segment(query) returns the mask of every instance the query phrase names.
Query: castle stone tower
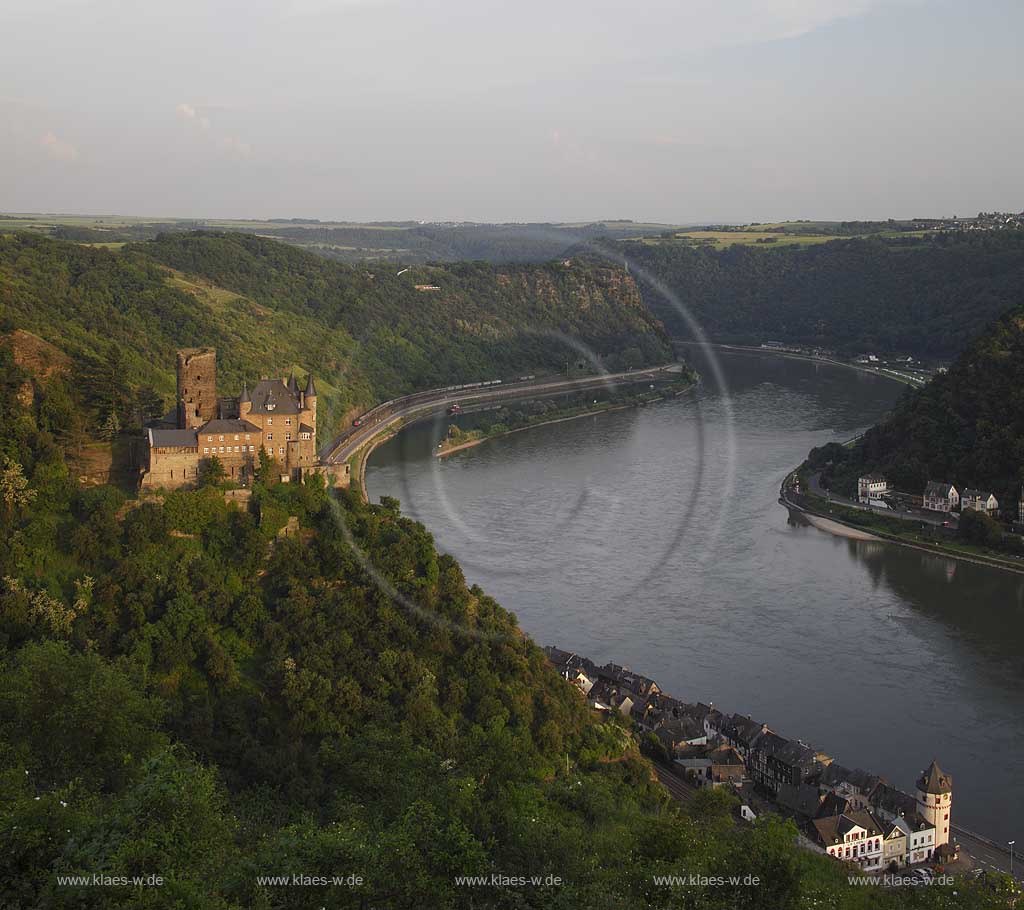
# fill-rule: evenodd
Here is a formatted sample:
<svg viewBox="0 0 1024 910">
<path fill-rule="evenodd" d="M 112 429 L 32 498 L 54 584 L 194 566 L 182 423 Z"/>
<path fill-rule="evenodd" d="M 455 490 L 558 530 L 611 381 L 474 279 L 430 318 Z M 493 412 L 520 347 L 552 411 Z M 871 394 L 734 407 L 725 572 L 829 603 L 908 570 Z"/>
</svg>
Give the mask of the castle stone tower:
<svg viewBox="0 0 1024 910">
<path fill-rule="evenodd" d="M 934 759 L 929 768 L 925 770 L 916 783 L 917 812 L 928 822 L 934 826 L 936 831 L 935 842 L 936 848 L 949 842 L 950 838 L 952 790 L 952 777 L 941 770 Z"/>
<path fill-rule="evenodd" d="M 306 386 L 302 396 L 302 404 L 303 408 L 309 411 L 314 431 L 316 430 L 317 410 L 317 392 L 311 371 L 308 375 Z"/>
<path fill-rule="evenodd" d="M 217 417 L 216 375 L 216 351 L 211 348 L 197 348 L 177 351 L 177 421 L 179 429 L 193 429 Z"/>
</svg>

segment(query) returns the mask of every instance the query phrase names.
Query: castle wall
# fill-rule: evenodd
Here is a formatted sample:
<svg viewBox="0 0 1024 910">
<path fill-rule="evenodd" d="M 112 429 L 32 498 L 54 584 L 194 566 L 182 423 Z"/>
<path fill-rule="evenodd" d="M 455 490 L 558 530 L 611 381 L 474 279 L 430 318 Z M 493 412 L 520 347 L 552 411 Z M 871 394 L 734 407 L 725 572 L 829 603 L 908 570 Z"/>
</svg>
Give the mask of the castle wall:
<svg viewBox="0 0 1024 910">
<path fill-rule="evenodd" d="M 198 480 L 198 468 L 200 458 L 195 448 L 162 448 L 150 450 L 148 470 L 143 474 L 141 483 L 144 488 L 162 488 L 172 489 L 196 484 Z"/>
</svg>

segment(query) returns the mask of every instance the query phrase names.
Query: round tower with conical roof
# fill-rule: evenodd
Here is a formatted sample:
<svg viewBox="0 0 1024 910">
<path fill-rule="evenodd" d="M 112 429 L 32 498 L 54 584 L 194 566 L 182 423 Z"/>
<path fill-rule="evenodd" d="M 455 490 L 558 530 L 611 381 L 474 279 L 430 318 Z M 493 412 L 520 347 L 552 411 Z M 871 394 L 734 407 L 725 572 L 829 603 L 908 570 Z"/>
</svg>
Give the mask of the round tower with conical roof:
<svg viewBox="0 0 1024 910">
<path fill-rule="evenodd" d="M 242 391 L 239 400 L 239 417 L 245 419 L 251 411 L 252 407 L 251 397 L 247 386 L 247 382 L 244 382 Z"/>
<path fill-rule="evenodd" d="M 935 848 L 950 842 L 952 790 L 952 777 L 941 770 L 934 759 L 929 767 L 925 770 L 916 782 L 916 793 L 917 809 L 922 818 L 935 828 Z"/>
</svg>

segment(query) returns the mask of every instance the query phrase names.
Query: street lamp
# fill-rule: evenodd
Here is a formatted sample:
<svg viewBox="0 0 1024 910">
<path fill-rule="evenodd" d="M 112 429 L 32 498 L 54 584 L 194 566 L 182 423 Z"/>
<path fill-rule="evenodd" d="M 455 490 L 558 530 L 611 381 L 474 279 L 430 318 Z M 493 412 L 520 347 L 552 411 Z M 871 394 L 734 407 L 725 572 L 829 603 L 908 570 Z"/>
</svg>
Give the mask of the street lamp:
<svg viewBox="0 0 1024 910">
<path fill-rule="evenodd" d="M 1013 864 L 1014 852 L 1013 848 L 1016 840 L 1009 840 L 1008 844 L 1010 848 L 1010 872 L 1011 878 L 1013 875 Z"/>
</svg>

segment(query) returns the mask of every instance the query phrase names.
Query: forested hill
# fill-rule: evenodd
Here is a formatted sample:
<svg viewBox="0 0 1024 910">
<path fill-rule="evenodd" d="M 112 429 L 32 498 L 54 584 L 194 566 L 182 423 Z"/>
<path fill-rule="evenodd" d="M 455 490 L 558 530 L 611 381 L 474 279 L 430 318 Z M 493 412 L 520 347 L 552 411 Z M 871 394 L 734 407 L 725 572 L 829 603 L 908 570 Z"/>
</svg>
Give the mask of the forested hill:
<svg viewBox="0 0 1024 910">
<path fill-rule="evenodd" d="M 94 422 L 128 427 L 172 401 L 174 351 L 182 346 L 211 345 L 218 347 L 220 384 L 225 394 L 258 376 L 313 370 L 317 376 L 325 432 L 333 429 L 347 411 L 399 394 L 441 385 L 561 369 L 581 348 L 594 351 L 610 369 L 670 359 L 670 348 L 662 325 L 642 304 L 636 285 L 621 269 L 583 264 L 494 267 L 483 263 L 414 268 L 399 275 L 390 263 L 348 267 L 272 240 L 241 234 L 179 233 L 112 251 L 22 234 L 0 235 L 0 335 L 21 328 L 49 342 L 70 358 L 69 393 L 83 393 Z"/>
<path fill-rule="evenodd" d="M 938 375 L 923 388 L 907 391 L 888 418 L 867 431 L 859 445 L 842 452 L 829 471 L 834 486 L 847 492 L 856 491 L 856 477 L 875 469 L 886 475 L 897 489 L 920 493 L 928 480 L 948 481 L 961 489 L 969 487 L 993 491 L 1003 506 L 1004 513 L 1015 518 L 1017 497 L 1024 479 L 1024 306 L 1018 306 L 989 326 L 955 361 L 948 371 Z"/>
<path fill-rule="evenodd" d="M 0 346 L 0 718 L 0 908 L 196 910 L 578 908 L 688 907 L 759 910 L 1009 907 L 1011 894 L 997 876 L 912 891 L 849 885 L 848 868 L 798 847 L 794 825 L 765 813 L 754 826 L 735 820 L 735 799 L 708 787 L 681 812 L 657 784 L 622 720 L 592 717 L 578 691 L 558 676 L 505 610 L 465 579 L 457 563 L 391 500 L 369 507 L 351 492 L 327 493 L 319 478 L 283 485 L 262 469 L 252 488 L 252 509 L 242 509 L 213 485 L 130 504 L 114 487 L 79 488 L 49 430 L 60 389 L 45 378 L 26 396 L 27 376 Z M 492 877 L 537 877 L 540 886 L 492 883 Z M 677 887 L 656 884 L 654 876 L 695 876 Z M 278 535 L 289 515 L 299 520 L 295 536 Z M 460 876 L 483 876 L 485 884 L 460 884 Z"/>
<path fill-rule="evenodd" d="M 993 319 L 1021 300 L 1024 287 L 1024 230 L 935 235 L 930 237 L 849 239 L 811 245 L 734 245 L 718 250 L 677 240 L 624 243 L 610 253 L 620 259 L 625 254 L 643 287 L 644 297 L 674 335 L 690 337 L 690 329 L 671 298 L 675 297 L 715 342 L 758 343 L 770 340 L 825 347 L 842 353 L 901 352 L 946 360 L 957 353 Z"/>
</svg>

